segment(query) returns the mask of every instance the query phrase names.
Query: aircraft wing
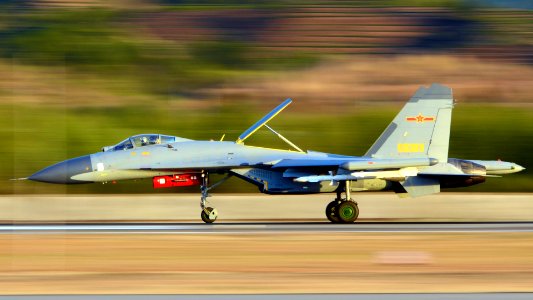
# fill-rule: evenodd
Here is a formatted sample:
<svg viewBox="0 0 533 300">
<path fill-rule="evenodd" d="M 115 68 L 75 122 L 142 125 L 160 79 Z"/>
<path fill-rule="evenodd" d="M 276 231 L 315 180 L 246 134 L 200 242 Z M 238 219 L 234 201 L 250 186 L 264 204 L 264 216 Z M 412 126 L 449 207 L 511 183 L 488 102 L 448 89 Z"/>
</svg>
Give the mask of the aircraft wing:
<svg viewBox="0 0 533 300">
<path fill-rule="evenodd" d="M 292 100 L 289 98 L 275 108 L 258 121 L 242 133 L 238 138 L 236 142 L 237 144 L 241 144 L 249 137 L 263 126 L 272 119 L 290 104 L 292 103 Z"/>
<path fill-rule="evenodd" d="M 412 158 L 390 159 L 385 159 L 367 158 L 363 157 L 359 158 L 351 157 L 352 158 L 306 159 L 283 159 L 272 166 L 272 168 L 293 168 L 326 167 L 339 167 L 346 170 L 351 171 L 387 169 L 396 169 L 410 167 L 431 166 L 438 163 L 437 159 L 429 158 Z"/>
<path fill-rule="evenodd" d="M 283 159 L 275 164 L 271 167 L 275 169 L 290 168 L 296 168 L 317 167 L 338 167 L 342 164 L 348 161 L 348 159 Z"/>
</svg>

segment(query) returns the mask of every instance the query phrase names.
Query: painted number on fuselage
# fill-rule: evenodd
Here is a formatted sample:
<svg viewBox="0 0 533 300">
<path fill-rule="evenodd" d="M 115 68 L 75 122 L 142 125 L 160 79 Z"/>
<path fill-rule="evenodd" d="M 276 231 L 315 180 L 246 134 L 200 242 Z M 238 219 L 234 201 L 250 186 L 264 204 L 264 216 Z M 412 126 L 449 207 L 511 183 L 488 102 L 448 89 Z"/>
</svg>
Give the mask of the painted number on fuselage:
<svg viewBox="0 0 533 300">
<path fill-rule="evenodd" d="M 398 144 L 397 147 L 399 153 L 417 153 L 424 152 L 424 144 L 417 144 L 406 143 L 402 144 Z"/>
</svg>

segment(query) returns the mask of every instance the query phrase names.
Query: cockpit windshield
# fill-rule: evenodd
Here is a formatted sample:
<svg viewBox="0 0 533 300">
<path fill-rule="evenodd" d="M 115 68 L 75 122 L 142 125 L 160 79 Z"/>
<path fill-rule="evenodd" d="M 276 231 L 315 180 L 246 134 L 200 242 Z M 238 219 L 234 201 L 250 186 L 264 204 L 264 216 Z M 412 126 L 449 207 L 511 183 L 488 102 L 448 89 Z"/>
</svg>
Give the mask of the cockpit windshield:
<svg viewBox="0 0 533 300">
<path fill-rule="evenodd" d="M 114 150 L 113 151 L 132 149 L 133 147 L 133 145 L 129 138 L 123 141 L 110 149 L 104 149 L 104 151 Z"/>
<path fill-rule="evenodd" d="M 152 145 L 173 143 L 174 142 L 188 139 L 179 138 L 174 136 L 163 135 L 157 134 L 142 134 L 140 135 L 133 136 L 123 141 L 116 145 L 112 146 L 105 147 L 102 149 L 104 152 L 109 151 L 115 151 L 126 150 L 141 147 Z"/>
<path fill-rule="evenodd" d="M 159 144 L 161 143 L 159 136 L 160 135 L 138 135 L 130 138 L 130 139 L 133 143 L 135 147 L 143 147 L 143 146 Z"/>
</svg>

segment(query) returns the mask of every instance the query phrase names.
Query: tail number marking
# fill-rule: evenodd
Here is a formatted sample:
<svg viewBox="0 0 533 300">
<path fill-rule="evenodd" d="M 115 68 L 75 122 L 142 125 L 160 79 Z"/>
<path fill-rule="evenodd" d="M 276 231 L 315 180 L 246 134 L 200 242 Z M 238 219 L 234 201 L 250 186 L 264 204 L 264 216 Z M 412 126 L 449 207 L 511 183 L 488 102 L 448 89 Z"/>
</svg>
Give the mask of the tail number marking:
<svg viewBox="0 0 533 300">
<path fill-rule="evenodd" d="M 402 144 L 397 144 L 397 148 L 399 153 L 417 153 L 424 152 L 424 144 L 417 144 L 406 143 Z"/>
</svg>

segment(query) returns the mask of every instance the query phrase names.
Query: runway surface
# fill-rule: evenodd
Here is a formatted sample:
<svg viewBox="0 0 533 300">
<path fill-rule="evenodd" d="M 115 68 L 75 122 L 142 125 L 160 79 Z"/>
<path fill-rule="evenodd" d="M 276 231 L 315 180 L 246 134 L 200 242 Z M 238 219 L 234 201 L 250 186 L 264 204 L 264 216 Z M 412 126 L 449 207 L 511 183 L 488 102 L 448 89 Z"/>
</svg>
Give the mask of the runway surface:
<svg viewBox="0 0 533 300">
<path fill-rule="evenodd" d="M 0 222 L 5 224 L 21 222 L 47 223 L 76 222 L 156 222 L 164 220 L 174 222 L 187 222 L 192 224 L 200 222 L 199 194 L 159 194 L 117 195 L 0 195 Z M 398 221 L 447 222 L 484 222 L 533 221 L 533 194 L 442 193 L 418 198 L 400 199 L 393 193 L 357 193 L 356 197 L 360 210 L 359 221 L 372 222 Z M 217 194 L 209 200 L 219 210 L 219 218 L 215 224 L 246 221 L 277 222 L 327 222 L 323 211 L 333 196 L 329 194 L 303 195 L 266 195 L 258 194 Z"/>
<path fill-rule="evenodd" d="M 97 300 L 147 299 L 162 300 L 217 300 L 332 299 L 437 300 L 452 299 L 483 300 L 532 299 L 533 265 L 533 194 L 441 194 L 420 199 L 398 199 L 395 194 L 357 194 L 362 213 L 356 224 L 330 224 L 324 218 L 324 209 L 332 195 L 278 197 L 258 194 L 242 195 L 217 195 L 211 199 L 220 212 L 218 221 L 211 225 L 201 223 L 198 214 L 198 195 L 86 195 L 0 196 L 0 257 L 4 258 L 0 280 L 0 300 L 46 300 L 50 299 Z M 400 294 L 368 294 L 376 292 Z M 219 295 L 200 295 L 204 293 L 215 293 Z M 511 291 L 526 293 L 499 293 Z"/>
<path fill-rule="evenodd" d="M 279 223 L 265 222 L 203 224 L 198 222 L 172 223 L 28 224 L 0 224 L 0 255 L 5 261 L 0 277 L 0 294 L 24 295 L 28 298 L 9 297 L 0 299 L 61 299 L 60 294 L 69 294 L 62 299 L 88 300 L 93 299 L 205 299 L 209 300 L 238 299 L 387 299 L 391 300 L 454 299 L 533 299 L 533 294 L 498 294 L 511 291 L 530 293 L 533 280 L 532 246 L 533 222 L 385 223 L 330 224 L 325 222 Z M 405 293 L 401 294 L 365 294 L 376 292 Z M 461 294 L 474 291 L 491 293 Z M 220 295 L 198 295 L 212 292 Z M 409 294 L 414 292 L 437 294 Z M 137 294 L 141 296 L 127 295 L 123 293 Z"/>
<path fill-rule="evenodd" d="M 0 234 L 48 234 L 52 233 L 67 234 L 249 234 L 292 233 L 296 232 L 309 233 L 334 233 L 367 232 L 371 233 L 388 232 L 403 232 L 407 233 L 424 232 L 448 232 L 452 233 L 465 232 L 533 232 L 533 222 L 462 222 L 460 223 L 366 223 L 344 224 L 318 223 L 248 223 L 206 224 L 191 223 L 185 224 L 165 224 L 143 223 L 113 224 L 8 224 L 0 225 Z"/>
<path fill-rule="evenodd" d="M 51 295 L 19 296 L 0 296 L 0 300 L 85 300 L 127 300 L 224 300 L 276 300 L 280 299 L 295 300 L 384 300 L 521 300 L 532 299 L 533 293 L 441 293 L 427 294 L 422 294 L 282 294 L 260 295 Z"/>
</svg>

